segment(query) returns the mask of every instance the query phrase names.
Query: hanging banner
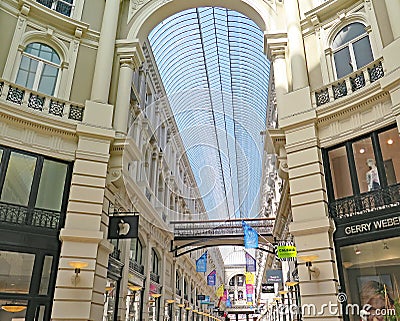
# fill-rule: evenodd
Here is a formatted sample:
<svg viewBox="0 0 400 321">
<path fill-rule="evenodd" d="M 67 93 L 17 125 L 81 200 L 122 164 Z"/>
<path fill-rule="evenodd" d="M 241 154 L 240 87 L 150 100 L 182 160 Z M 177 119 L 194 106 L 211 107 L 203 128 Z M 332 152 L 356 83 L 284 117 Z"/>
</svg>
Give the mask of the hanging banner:
<svg viewBox="0 0 400 321">
<path fill-rule="evenodd" d="M 221 300 L 223 301 L 221 302 L 225 302 L 227 299 L 228 295 L 228 291 L 226 290 L 224 290 L 223 295 Z"/>
<path fill-rule="evenodd" d="M 196 260 L 196 272 L 206 272 L 207 270 L 207 250 L 200 258 Z"/>
<path fill-rule="evenodd" d="M 258 248 L 258 234 L 255 229 L 250 226 L 244 221 L 242 221 L 242 226 L 244 230 L 244 247 L 247 248 Z"/>
<path fill-rule="evenodd" d="M 264 293 L 275 293 L 275 290 L 274 283 L 262 283 L 261 292 Z"/>
<path fill-rule="evenodd" d="M 219 298 L 223 296 L 224 292 L 224 286 L 225 285 L 221 284 L 216 291 L 216 296 Z"/>
<path fill-rule="evenodd" d="M 202 300 L 201 299 L 200 304 L 209 304 L 210 302 L 210 296 L 205 296 L 204 300 Z"/>
<path fill-rule="evenodd" d="M 249 294 L 253 294 L 254 288 L 255 287 L 251 284 L 246 284 L 246 292 L 247 296 Z"/>
<path fill-rule="evenodd" d="M 246 272 L 245 274 L 246 282 L 244 283 L 249 284 L 254 284 L 255 280 L 255 276 L 254 274 L 250 272 Z"/>
<path fill-rule="evenodd" d="M 229 295 L 226 300 L 225 306 L 227 307 L 225 308 L 231 308 L 232 306 L 232 304 Z"/>
<path fill-rule="evenodd" d="M 279 259 L 284 260 L 292 258 L 296 258 L 297 254 L 296 247 L 292 245 L 287 245 L 279 246 L 278 244 L 277 249 L 277 254 Z"/>
<path fill-rule="evenodd" d="M 246 252 L 245 254 L 246 266 L 246 272 L 256 272 L 256 261 L 250 254 Z"/>
<path fill-rule="evenodd" d="M 207 285 L 211 286 L 215 286 L 216 284 L 216 270 L 212 270 L 214 271 L 211 271 L 209 275 L 207 277 Z"/>
</svg>

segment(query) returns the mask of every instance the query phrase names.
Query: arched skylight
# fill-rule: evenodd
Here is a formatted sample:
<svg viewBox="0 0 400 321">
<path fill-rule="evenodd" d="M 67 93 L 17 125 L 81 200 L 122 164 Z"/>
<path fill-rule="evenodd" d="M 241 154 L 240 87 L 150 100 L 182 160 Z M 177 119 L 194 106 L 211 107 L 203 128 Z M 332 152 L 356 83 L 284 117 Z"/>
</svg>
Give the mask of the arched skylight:
<svg viewBox="0 0 400 321">
<path fill-rule="evenodd" d="M 256 217 L 259 210 L 259 195 L 262 172 L 262 161 L 263 139 L 260 133 L 265 127 L 269 72 L 269 63 L 263 52 L 263 33 L 254 22 L 241 14 L 224 8 L 210 7 L 203 7 L 184 11 L 170 17 L 157 26 L 149 35 L 149 40 L 190 162 L 210 218 L 218 219 Z"/>
</svg>

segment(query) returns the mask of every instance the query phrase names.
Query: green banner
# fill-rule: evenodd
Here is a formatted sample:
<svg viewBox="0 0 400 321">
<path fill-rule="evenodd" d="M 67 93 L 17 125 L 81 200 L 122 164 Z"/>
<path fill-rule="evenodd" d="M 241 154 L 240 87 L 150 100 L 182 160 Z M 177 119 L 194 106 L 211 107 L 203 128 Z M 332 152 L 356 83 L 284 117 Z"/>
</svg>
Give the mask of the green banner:
<svg viewBox="0 0 400 321">
<path fill-rule="evenodd" d="M 297 255 L 296 247 L 294 246 L 288 245 L 286 246 L 278 246 L 277 249 L 278 258 L 280 259 L 295 258 Z"/>
</svg>

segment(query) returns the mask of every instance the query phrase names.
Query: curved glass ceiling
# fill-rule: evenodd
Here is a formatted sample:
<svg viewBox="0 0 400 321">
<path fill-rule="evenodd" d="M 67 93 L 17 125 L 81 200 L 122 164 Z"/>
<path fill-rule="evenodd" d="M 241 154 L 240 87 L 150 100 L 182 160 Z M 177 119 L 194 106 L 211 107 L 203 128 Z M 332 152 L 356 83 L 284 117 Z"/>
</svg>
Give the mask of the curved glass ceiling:
<svg viewBox="0 0 400 321">
<path fill-rule="evenodd" d="M 165 20 L 150 33 L 149 38 L 162 80 L 190 162 L 210 218 L 217 219 L 256 217 L 260 208 L 259 195 L 262 172 L 263 138 L 260 133 L 265 127 L 269 72 L 269 63 L 263 52 L 263 34 L 256 24 L 241 14 L 224 8 L 204 7 L 187 10 L 174 15 Z"/>
</svg>

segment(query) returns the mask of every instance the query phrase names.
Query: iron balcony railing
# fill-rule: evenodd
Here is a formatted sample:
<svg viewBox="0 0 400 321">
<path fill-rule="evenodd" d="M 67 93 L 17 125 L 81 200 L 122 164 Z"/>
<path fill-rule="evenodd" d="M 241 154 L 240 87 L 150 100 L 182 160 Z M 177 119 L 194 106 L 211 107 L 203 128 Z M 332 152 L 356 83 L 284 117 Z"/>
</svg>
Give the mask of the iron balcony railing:
<svg viewBox="0 0 400 321">
<path fill-rule="evenodd" d="M 374 211 L 384 209 L 391 207 L 400 206 L 400 183 L 383 188 L 358 195 L 334 201 L 329 204 L 329 215 L 337 221 L 342 219 L 362 215 Z"/>
<path fill-rule="evenodd" d="M 154 282 L 159 284 L 160 278 L 161 277 L 157 274 L 152 272 L 150 272 L 150 279 Z"/>
<path fill-rule="evenodd" d="M 82 122 L 83 118 L 84 109 L 83 105 L 76 104 L 49 96 L 12 84 L 0 79 L 0 100 L 19 106 L 61 118 L 62 119 L 67 119 Z"/>
<path fill-rule="evenodd" d="M 36 228 L 42 228 L 52 230 L 58 230 L 59 228 L 61 212 L 42 209 L 29 209 L 25 206 L 18 205 L 0 202 L 0 222 L 12 224 L 28 226 Z"/>
<path fill-rule="evenodd" d="M 351 95 L 354 92 L 376 81 L 384 76 L 384 71 L 382 57 L 381 59 L 376 60 L 360 69 L 352 73 L 347 76 L 336 81 L 313 92 L 311 96 L 314 107 L 318 107 L 343 97 Z"/>
<path fill-rule="evenodd" d="M 116 248 L 114 248 L 112 253 L 109 255 L 113 258 L 119 261 L 120 260 L 121 250 L 120 250 Z"/>
<path fill-rule="evenodd" d="M 134 272 L 136 272 L 142 275 L 144 275 L 144 267 L 145 266 L 141 265 L 135 261 L 131 260 L 129 262 L 129 269 Z"/>
</svg>

